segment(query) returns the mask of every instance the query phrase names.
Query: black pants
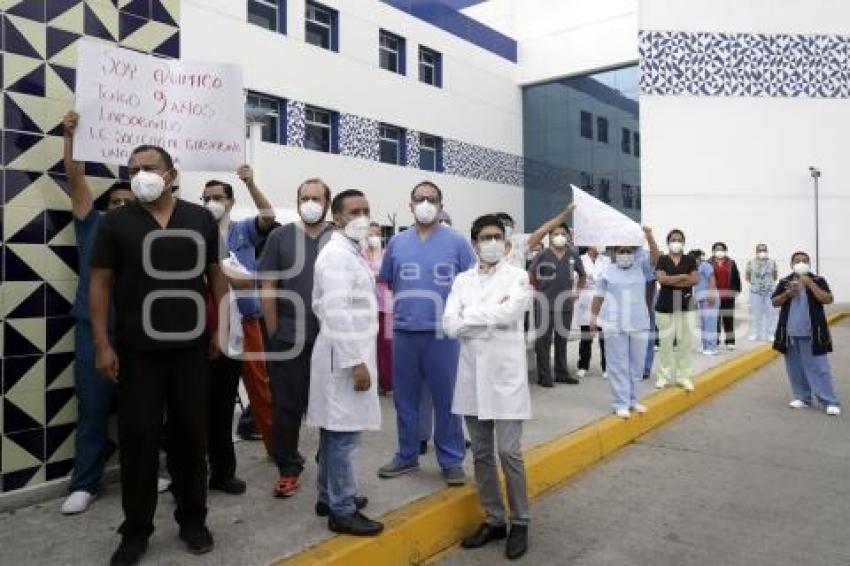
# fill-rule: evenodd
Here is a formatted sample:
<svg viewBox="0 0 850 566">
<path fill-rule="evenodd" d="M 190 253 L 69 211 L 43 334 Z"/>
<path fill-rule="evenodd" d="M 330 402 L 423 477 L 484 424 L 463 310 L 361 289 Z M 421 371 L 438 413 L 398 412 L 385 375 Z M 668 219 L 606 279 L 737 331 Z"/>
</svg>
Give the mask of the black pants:
<svg viewBox="0 0 850 566">
<path fill-rule="evenodd" d="M 590 331 L 590 326 L 581 325 L 581 339 L 579 347 L 579 356 L 578 369 L 588 370 L 592 356 L 592 344 L 594 338 Z M 602 331 L 597 332 L 601 361 L 601 368 L 604 373 L 606 370 L 606 363 L 604 345 L 604 339 Z"/>
<path fill-rule="evenodd" d="M 211 481 L 223 481 L 234 477 L 236 469 L 236 460 L 233 442 L 233 419 L 236 398 L 241 369 L 241 361 L 232 359 L 223 355 L 210 362 L 210 377 L 208 393 L 209 404 L 208 449 L 210 476 Z"/>
<path fill-rule="evenodd" d="M 168 429 L 167 450 L 176 503 L 175 518 L 180 525 L 199 526 L 205 523 L 207 490 L 207 390 L 209 369 L 206 348 L 197 348 L 151 352 L 123 351 L 119 353 L 120 371 L 116 392 L 118 405 L 117 413 L 120 450 L 122 504 L 125 518 L 119 530 L 123 535 L 148 537 L 153 531 L 153 520 L 158 498 L 157 488 L 160 444 L 164 414 L 168 413 Z"/>
<path fill-rule="evenodd" d="M 278 466 L 281 475 L 300 475 L 303 470 L 303 460 L 298 449 L 301 425 L 306 412 L 309 397 L 310 369 L 313 343 L 305 344 L 298 355 L 288 360 L 271 360 L 267 362 L 273 406 L 272 431 L 272 454 Z M 294 345 L 281 342 L 277 340 L 270 340 L 273 354 L 283 351 L 292 351 Z"/>
<path fill-rule="evenodd" d="M 551 383 L 553 379 L 550 357 L 553 340 L 555 349 L 555 379 L 559 380 L 570 377 L 567 365 L 567 339 L 572 320 L 572 308 L 565 307 L 563 311 L 536 312 L 537 337 L 535 341 L 535 350 L 539 383 Z"/>
<path fill-rule="evenodd" d="M 720 334 L 722 329 L 725 335 L 725 345 L 735 345 L 735 339 L 734 317 L 735 309 L 735 297 L 721 298 L 718 319 L 717 333 L 718 344 L 720 344 Z"/>
</svg>

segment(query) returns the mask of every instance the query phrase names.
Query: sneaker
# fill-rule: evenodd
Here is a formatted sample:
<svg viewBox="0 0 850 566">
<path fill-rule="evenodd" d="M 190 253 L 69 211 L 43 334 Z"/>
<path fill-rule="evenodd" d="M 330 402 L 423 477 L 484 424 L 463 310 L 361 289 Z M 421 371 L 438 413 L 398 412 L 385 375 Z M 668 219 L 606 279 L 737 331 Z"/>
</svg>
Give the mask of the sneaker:
<svg viewBox="0 0 850 566">
<path fill-rule="evenodd" d="M 328 528 L 333 532 L 341 534 L 347 534 L 355 536 L 375 536 L 379 534 L 383 531 L 384 527 L 382 523 L 370 519 L 358 511 L 352 515 L 347 517 L 341 517 L 330 514 L 328 521 Z"/>
<path fill-rule="evenodd" d="M 210 531 L 207 527 L 203 525 L 199 527 L 180 526 L 179 538 L 185 542 L 190 553 L 197 555 L 205 554 L 211 551 L 214 546 L 214 541 Z"/>
<path fill-rule="evenodd" d="M 123 536 L 120 544 L 110 559 L 110 566 L 132 566 L 139 563 L 147 548 L 147 537 L 143 537 Z"/>
<path fill-rule="evenodd" d="M 579 380 L 567 374 L 566 376 L 556 377 L 554 381 L 557 383 L 573 385 L 579 384 Z"/>
<path fill-rule="evenodd" d="M 169 490 L 172 482 L 169 478 L 159 477 L 157 485 L 157 492 L 161 494 Z"/>
<path fill-rule="evenodd" d="M 240 495 L 246 493 L 246 483 L 245 481 L 234 476 L 224 480 L 218 480 L 210 479 L 209 484 L 209 489 L 212 490 L 221 491 L 228 494 L 235 495 Z"/>
<path fill-rule="evenodd" d="M 454 468 L 450 469 L 442 470 L 442 476 L 447 485 L 452 487 L 463 486 L 466 482 L 466 477 L 462 468 Z"/>
<path fill-rule="evenodd" d="M 690 392 L 694 391 L 694 384 L 690 378 L 683 378 L 676 381 L 677 385 L 686 391 Z"/>
<path fill-rule="evenodd" d="M 645 414 L 648 410 L 646 406 L 642 404 L 638 403 L 637 403 L 631 408 L 638 414 Z"/>
<path fill-rule="evenodd" d="M 285 498 L 292 497 L 297 491 L 300 485 L 300 477 L 292 475 L 285 475 L 280 477 L 273 487 L 273 493 L 276 498 Z"/>
<path fill-rule="evenodd" d="M 729 351 L 735 351 L 737 348 L 735 344 L 727 344 L 725 348 Z"/>
<path fill-rule="evenodd" d="M 658 345 L 654 345 L 653 348 L 655 352 L 657 352 L 661 349 L 660 348 Z"/>
<path fill-rule="evenodd" d="M 711 356 L 715 356 L 719 354 L 718 350 L 713 349 L 709 349 L 704 351 L 703 354 L 710 357 Z"/>
<path fill-rule="evenodd" d="M 395 478 L 418 469 L 419 467 L 418 463 L 408 464 L 404 464 L 395 459 L 381 467 L 378 471 L 378 476 L 383 479 Z"/>
<path fill-rule="evenodd" d="M 629 419 L 631 415 L 628 409 L 622 408 L 618 409 L 616 409 L 615 414 L 617 417 L 625 419 Z"/>
<path fill-rule="evenodd" d="M 789 403 L 789 407 L 793 409 L 799 409 L 806 408 L 811 406 L 811 403 L 808 403 L 799 399 L 794 399 Z"/>
<path fill-rule="evenodd" d="M 587 370 L 581 369 L 579 369 L 576 374 L 579 379 L 581 379 L 585 377 L 587 373 Z"/>
<path fill-rule="evenodd" d="M 602 378 L 605 380 L 609 379 L 608 378 L 608 374 L 606 370 L 604 373 L 603 371 Z"/>
<path fill-rule="evenodd" d="M 528 549 L 528 525 L 511 525 L 510 532 L 506 543 L 505 556 L 510 560 L 514 560 L 519 558 L 526 554 Z"/>
<path fill-rule="evenodd" d="M 315 506 L 315 512 L 318 517 L 326 517 L 331 514 L 330 507 L 326 502 L 318 501 Z M 364 509 L 368 504 L 368 498 L 363 496 L 354 496 L 354 503 L 357 511 Z"/>
<path fill-rule="evenodd" d="M 655 382 L 655 388 L 658 389 L 664 389 L 667 385 L 667 380 L 663 378 L 659 377 Z"/>
<path fill-rule="evenodd" d="M 78 514 L 86 511 L 89 506 L 96 497 L 95 495 L 83 490 L 73 492 L 66 498 L 61 507 L 62 514 L 69 515 Z"/>
<path fill-rule="evenodd" d="M 832 416 L 840 416 L 841 414 L 841 410 L 840 406 L 830 405 L 832 406 L 827 406 L 825 411 L 827 415 Z"/>
<path fill-rule="evenodd" d="M 489 523 L 482 523 L 474 533 L 464 538 L 461 543 L 461 548 L 469 549 L 480 548 L 492 541 L 501 540 L 507 538 L 507 529 L 506 525 L 493 525 Z"/>
</svg>

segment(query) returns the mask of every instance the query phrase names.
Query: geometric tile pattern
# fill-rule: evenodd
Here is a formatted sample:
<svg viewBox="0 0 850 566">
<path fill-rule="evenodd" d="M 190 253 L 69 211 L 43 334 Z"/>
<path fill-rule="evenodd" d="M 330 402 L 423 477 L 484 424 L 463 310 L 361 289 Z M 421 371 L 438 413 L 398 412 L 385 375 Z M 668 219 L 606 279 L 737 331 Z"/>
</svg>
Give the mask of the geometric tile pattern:
<svg viewBox="0 0 850 566">
<path fill-rule="evenodd" d="M 74 320 L 71 314 L 77 283 L 78 258 L 66 177 L 62 165 L 62 117 L 74 102 L 77 39 L 87 37 L 166 57 L 179 57 L 180 0 L 0 0 L 0 229 L 0 438 L 0 491 L 6 492 L 64 476 L 72 469 L 76 407 L 73 372 L 74 352 Z M 97 198 L 118 178 L 126 177 L 123 168 L 86 163 L 85 174 Z"/>
<path fill-rule="evenodd" d="M 443 161 L 445 173 L 455 175 L 497 183 L 519 186 L 523 186 L 523 160 L 520 156 L 451 139 L 445 139 L 443 143 Z"/>
<path fill-rule="evenodd" d="M 850 36 L 806 34 L 781 34 L 657 31 L 640 31 L 639 36 L 640 76 L 640 93 L 654 95 L 802 97 L 827 98 L 850 98 Z"/>
<path fill-rule="evenodd" d="M 419 132 L 408 128 L 405 132 L 406 138 L 406 149 L 407 167 L 419 168 L 420 144 Z"/>
<path fill-rule="evenodd" d="M 286 129 L 287 133 L 286 140 L 287 145 L 303 148 L 305 141 L 306 119 L 305 103 L 292 100 L 288 100 L 286 104 Z"/>
<path fill-rule="evenodd" d="M 339 136 L 340 154 L 342 155 L 374 161 L 378 161 L 380 152 L 379 133 L 379 122 L 375 120 L 351 114 L 340 114 L 339 121 Z"/>
</svg>

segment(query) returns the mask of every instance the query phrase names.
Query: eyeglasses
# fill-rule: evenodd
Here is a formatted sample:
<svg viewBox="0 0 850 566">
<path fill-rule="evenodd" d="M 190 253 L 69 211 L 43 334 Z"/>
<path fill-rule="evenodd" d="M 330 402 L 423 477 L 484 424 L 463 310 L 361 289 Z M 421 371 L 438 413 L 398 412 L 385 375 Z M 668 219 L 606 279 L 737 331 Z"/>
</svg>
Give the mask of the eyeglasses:
<svg viewBox="0 0 850 566">
<path fill-rule="evenodd" d="M 225 195 L 212 195 L 210 196 L 203 196 L 201 197 L 201 201 L 206 204 L 207 203 L 211 201 L 220 202 L 229 198 Z"/>
<path fill-rule="evenodd" d="M 477 239 L 480 241 L 503 241 L 504 238 L 503 238 L 502 234 L 491 234 L 487 235 L 479 235 Z"/>
<path fill-rule="evenodd" d="M 432 204 L 440 204 L 440 198 L 435 196 L 433 197 L 421 195 L 412 197 L 412 202 L 417 203 L 417 204 L 422 202 L 427 201 Z"/>
</svg>

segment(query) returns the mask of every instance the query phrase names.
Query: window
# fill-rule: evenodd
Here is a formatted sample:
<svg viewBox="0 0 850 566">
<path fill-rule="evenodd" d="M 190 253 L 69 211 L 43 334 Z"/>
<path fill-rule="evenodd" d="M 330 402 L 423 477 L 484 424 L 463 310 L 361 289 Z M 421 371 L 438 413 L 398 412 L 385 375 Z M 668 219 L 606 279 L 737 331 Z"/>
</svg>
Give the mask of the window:
<svg viewBox="0 0 850 566">
<path fill-rule="evenodd" d="M 593 139 L 593 134 L 592 113 L 585 111 L 581 111 L 580 116 L 580 130 L 581 136 L 587 139 Z"/>
<path fill-rule="evenodd" d="M 338 14 L 335 10 L 313 2 L 309 1 L 306 3 L 305 26 L 305 40 L 309 43 L 333 51 L 338 51 Z"/>
<path fill-rule="evenodd" d="M 380 124 L 379 129 L 380 151 L 380 161 L 385 163 L 396 164 L 404 164 L 405 158 L 405 138 L 403 129 L 387 124 Z"/>
<path fill-rule="evenodd" d="M 442 172 L 442 140 L 438 137 L 422 134 L 420 134 L 420 156 L 419 161 L 420 169 L 438 172 Z"/>
<path fill-rule="evenodd" d="M 621 185 L 622 198 L 623 208 L 634 208 L 633 195 L 633 189 L 630 184 L 625 184 L 625 183 Z"/>
<path fill-rule="evenodd" d="M 601 116 L 597 116 L 597 141 L 608 144 L 608 122 L 607 118 Z"/>
<path fill-rule="evenodd" d="M 606 203 L 610 203 L 610 183 L 608 179 L 600 179 L 599 184 L 599 199 Z"/>
<path fill-rule="evenodd" d="M 305 137 L 304 144 L 305 148 L 322 152 L 331 153 L 334 149 L 335 126 L 334 113 L 328 110 L 309 106 L 305 108 Z"/>
<path fill-rule="evenodd" d="M 621 147 L 623 153 L 631 153 L 631 131 L 627 128 L 622 128 Z"/>
<path fill-rule="evenodd" d="M 637 210 L 641 210 L 642 206 L 641 205 L 641 190 L 640 186 L 636 186 L 638 187 L 635 187 L 635 207 Z"/>
<path fill-rule="evenodd" d="M 438 87 L 442 87 L 442 55 L 436 51 L 420 46 L 419 51 L 419 80 L 424 83 Z"/>
<path fill-rule="evenodd" d="M 246 99 L 246 109 L 250 111 L 254 109 L 267 112 L 262 119 L 263 124 L 262 133 L 262 141 L 272 143 L 284 143 L 284 136 L 281 127 L 282 123 L 280 118 L 283 101 L 277 98 L 265 96 L 253 93 L 248 93 Z"/>
<path fill-rule="evenodd" d="M 285 5 L 284 0 L 247 0 L 247 22 L 276 32 L 285 33 Z"/>
<path fill-rule="evenodd" d="M 634 156 L 636 157 L 640 157 L 640 135 L 638 132 L 634 132 L 633 135 L 633 146 Z"/>
<path fill-rule="evenodd" d="M 405 66 L 405 42 L 404 38 L 380 29 L 379 36 L 379 64 L 381 68 L 403 75 L 406 71 Z"/>
</svg>

